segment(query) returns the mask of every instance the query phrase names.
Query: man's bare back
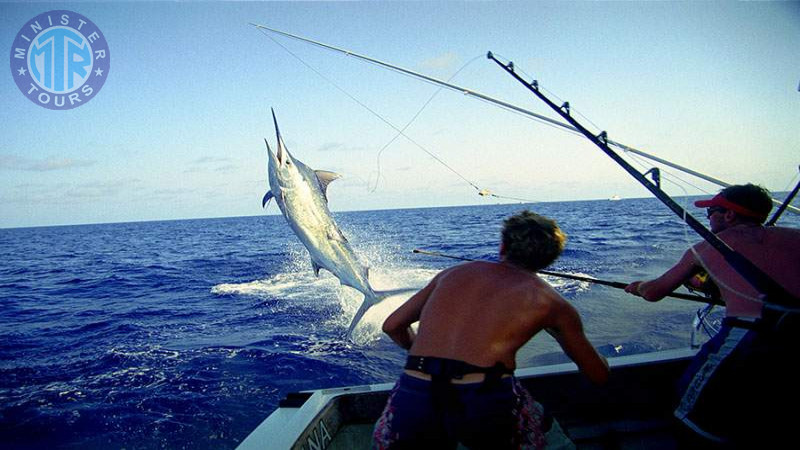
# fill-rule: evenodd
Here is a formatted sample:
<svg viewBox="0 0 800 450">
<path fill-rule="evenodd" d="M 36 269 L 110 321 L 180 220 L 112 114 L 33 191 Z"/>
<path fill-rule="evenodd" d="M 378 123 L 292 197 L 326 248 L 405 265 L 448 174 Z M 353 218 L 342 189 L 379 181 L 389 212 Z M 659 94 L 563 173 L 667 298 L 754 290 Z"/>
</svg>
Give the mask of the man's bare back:
<svg viewBox="0 0 800 450">
<path fill-rule="evenodd" d="M 401 333 L 399 344 L 406 337 L 401 334 L 413 322 L 420 321 L 418 334 L 403 343 L 410 346 L 409 355 L 440 357 L 459 360 L 485 368 L 500 362 L 510 369 L 516 368 L 515 356 L 518 350 L 539 331 L 545 329 L 557 339 L 567 354 L 573 359 L 592 381 L 603 382 L 607 376 L 607 366 L 586 338 L 577 311 L 548 284 L 535 274 L 509 263 L 472 262 L 450 268 L 442 272 L 389 317 L 384 324 L 384 331 L 394 338 Z"/>
<path fill-rule="evenodd" d="M 543 409 L 513 376 L 516 353 L 534 335 L 544 329 L 556 338 L 562 347 L 591 381 L 602 383 L 608 378 L 608 365 L 587 340 L 577 311 L 535 273 L 557 260 L 564 248 L 566 236 L 553 220 L 528 211 L 523 211 L 504 220 L 499 251 L 500 263 L 470 262 L 442 271 L 429 284 L 403 304 L 384 321 L 383 330 L 392 340 L 409 352 L 404 369 L 382 415 L 377 421 L 374 435 L 376 448 L 455 448 L 459 442 L 470 448 L 516 448 L 545 444 L 541 419 Z M 410 326 L 419 321 L 418 335 Z"/>
<path fill-rule="evenodd" d="M 784 288 L 788 293 L 796 298 L 800 298 L 800 255 L 800 230 L 778 227 L 768 227 L 744 224 L 728 228 L 718 234 L 721 239 L 752 262 Z M 758 293 L 750 284 L 729 265 L 725 263 L 722 255 L 704 241 L 696 246 L 698 256 L 719 286 L 726 303 L 728 316 L 749 317 L 759 317 L 762 304 L 757 299 Z"/>
<path fill-rule="evenodd" d="M 689 279 L 699 269 L 707 269 L 713 280 L 717 283 L 726 306 L 726 316 L 760 318 L 763 305 L 756 290 L 737 272 L 726 262 L 721 254 L 704 240 L 685 252 L 681 260 L 669 270 L 658 278 L 648 282 L 634 282 L 626 290 L 641 296 L 650 301 L 657 301 Z M 796 298 L 800 298 L 800 280 L 797 276 L 800 270 L 800 230 L 778 227 L 766 227 L 756 224 L 735 224 L 718 231 L 720 239 L 747 258 Z"/>
<path fill-rule="evenodd" d="M 701 269 L 709 274 L 726 304 L 726 318 L 722 321 L 719 331 L 704 344 L 682 378 L 678 392 L 680 399 L 674 415 L 704 442 L 684 443 L 685 447 L 708 447 L 714 440 L 713 448 L 769 448 L 776 446 L 767 440 L 783 443 L 787 439 L 792 439 L 793 425 L 784 411 L 796 405 L 799 394 L 790 356 L 796 353 L 797 329 L 796 313 L 782 311 L 765 303 L 756 289 L 726 261 L 720 252 L 704 241 L 687 250 L 679 261 L 655 280 L 630 282 L 625 291 L 656 302 L 685 282 L 694 287 L 704 287 L 704 282 L 698 283 L 696 275 Z M 763 226 L 772 208 L 771 194 L 764 187 L 749 184 L 727 186 L 711 199 L 695 201 L 695 206 L 706 209 L 710 230 L 729 246 L 751 262 L 781 287 L 787 297 L 780 300 L 788 303 L 800 301 L 800 230 Z M 767 437 L 752 430 L 771 430 Z"/>
</svg>

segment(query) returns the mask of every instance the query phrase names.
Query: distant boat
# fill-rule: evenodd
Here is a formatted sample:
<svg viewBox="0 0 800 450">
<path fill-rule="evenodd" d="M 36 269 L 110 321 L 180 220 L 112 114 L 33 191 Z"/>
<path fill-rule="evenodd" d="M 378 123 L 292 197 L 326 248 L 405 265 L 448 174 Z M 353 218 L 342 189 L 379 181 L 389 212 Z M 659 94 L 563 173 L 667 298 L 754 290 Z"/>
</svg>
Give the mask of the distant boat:
<svg viewBox="0 0 800 450">
<path fill-rule="evenodd" d="M 613 195 L 613 196 L 609 198 L 609 201 L 617 201 L 621 200 L 621 197 L 617 195 Z"/>
</svg>

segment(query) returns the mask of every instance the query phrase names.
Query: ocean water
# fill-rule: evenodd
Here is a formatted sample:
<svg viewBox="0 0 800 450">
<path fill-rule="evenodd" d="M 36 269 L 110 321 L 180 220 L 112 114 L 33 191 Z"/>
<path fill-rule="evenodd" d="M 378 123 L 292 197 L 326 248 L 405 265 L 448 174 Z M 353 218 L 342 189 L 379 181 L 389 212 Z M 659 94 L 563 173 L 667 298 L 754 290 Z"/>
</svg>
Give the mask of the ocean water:
<svg viewBox="0 0 800 450">
<path fill-rule="evenodd" d="M 285 394 L 298 390 L 393 381 L 401 369 L 404 353 L 379 332 L 381 321 L 405 298 L 395 297 L 369 311 L 356 333 L 354 344 L 341 338 L 362 297 L 355 290 L 340 287 L 336 279 L 323 270 L 321 278 L 314 277 L 308 255 L 280 215 L 255 217 L 0 230 L 0 446 L 4 449 L 226 449 L 233 448 L 274 409 Z M 432 276 L 455 261 L 411 253 L 415 247 L 470 258 L 496 258 L 501 219 L 526 207 L 556 219 L 569 236 L 567 250 L 551 270 L 626 282 L 656 275 L 671 265 L 697 237 L 653 198 L 626 200 L 439 208 L 338 213 L 336 219 L 362 260 L 370 266 L 370 278 L 375 288 L 422 287 Z M 672 299 L 652 304 L 610 288 L 556 278 L 548 279 L 580 311 L 590 340 L 607 356 L 683 347 L 689 344 L 692 318 L 699 304 Z M 565 361 L 550 336 L 538 336 L 519 352 L 519 367 Z M 786 218 L 797 227 L 797 216 Z"/>
</svg>

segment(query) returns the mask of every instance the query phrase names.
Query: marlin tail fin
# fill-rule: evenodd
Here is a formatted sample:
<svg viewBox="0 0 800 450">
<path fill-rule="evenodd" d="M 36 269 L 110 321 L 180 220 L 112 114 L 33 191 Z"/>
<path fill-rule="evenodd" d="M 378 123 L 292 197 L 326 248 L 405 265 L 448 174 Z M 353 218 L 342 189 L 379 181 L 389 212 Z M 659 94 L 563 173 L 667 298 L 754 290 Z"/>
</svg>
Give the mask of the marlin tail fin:
<svg viewBox="0 0 800 450">
<path fill-rule="evenodd" d="M 362 303 L 351 321 L 346 334 L 346 339 L 352 341 L 352 333 L 361 319 L 368 309 L 386 299 L 393 296 L 397 295 L 417 292 L 419 288 L 400 288 L 402 289 L 397 289 L 381 291 L 375 291 L 368 295 L 366 295 Z"/>
</svg>

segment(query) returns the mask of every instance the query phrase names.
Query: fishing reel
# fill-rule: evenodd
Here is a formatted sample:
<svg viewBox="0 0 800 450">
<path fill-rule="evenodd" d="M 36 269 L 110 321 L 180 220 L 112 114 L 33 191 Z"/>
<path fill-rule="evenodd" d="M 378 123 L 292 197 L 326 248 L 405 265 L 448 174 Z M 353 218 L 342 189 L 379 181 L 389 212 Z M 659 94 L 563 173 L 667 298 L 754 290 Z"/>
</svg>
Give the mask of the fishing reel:
<svg viewBox="0 0 800 450">
<path fill-rule="evenodd" d="M 710 302 L 697 310 L 692 323 L 692 329 L 690 341 L 691 348 L 696 348 L 700 346 L 697 334 L 702 330 L 709 338 L 715 335 L 719 331 L 721 324 L 721 318 L 710 317 L 715 306 L 711 301 L 720 298 L 721 294 L 719 288 L 706 271 L 701 270 L 692 277 L 684 284 L 690 291 L 702 294 L 708 298 Z"/>
</svg>

